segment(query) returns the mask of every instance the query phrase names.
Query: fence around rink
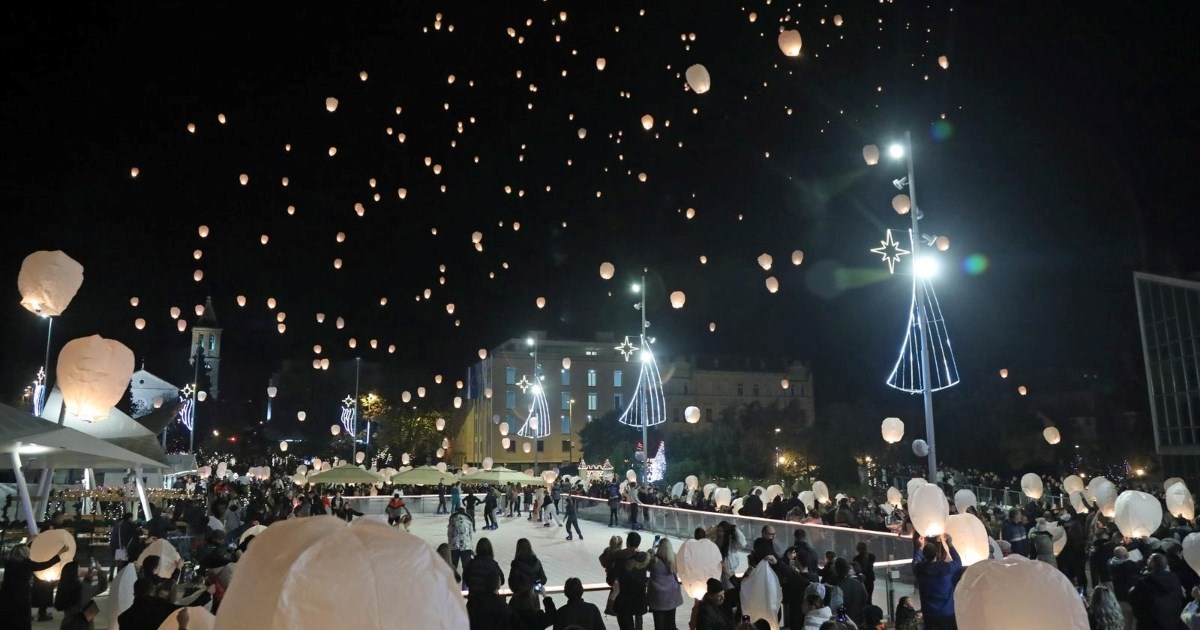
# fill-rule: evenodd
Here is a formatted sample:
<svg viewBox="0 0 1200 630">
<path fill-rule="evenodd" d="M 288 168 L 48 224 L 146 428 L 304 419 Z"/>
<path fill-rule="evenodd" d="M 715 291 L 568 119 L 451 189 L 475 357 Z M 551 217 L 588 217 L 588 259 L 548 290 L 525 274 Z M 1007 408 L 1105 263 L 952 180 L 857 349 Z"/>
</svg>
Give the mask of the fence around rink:
<svg viewBox="0 0 1200 630">
<path fill-rule="evenodd" d="M 943 482 L 936 482 L 948 497 L 951 504 L 955 493 L 964 489 L 973 491 L 979 504 L 1008 507 L 1025 505 L 1030 499 L 1022 491 L 1005 488 L 994 488 L 965 484 L 950 484 Z M 1045 493 L 1039 501 L 1044 505 L 1062 508 L 1070 505 L 1068 497 L 1055 494 Z M 907 497 L 907 484 L 913 477 L 897 476 L 890 477 L 893 485 Z"/>
</svg>

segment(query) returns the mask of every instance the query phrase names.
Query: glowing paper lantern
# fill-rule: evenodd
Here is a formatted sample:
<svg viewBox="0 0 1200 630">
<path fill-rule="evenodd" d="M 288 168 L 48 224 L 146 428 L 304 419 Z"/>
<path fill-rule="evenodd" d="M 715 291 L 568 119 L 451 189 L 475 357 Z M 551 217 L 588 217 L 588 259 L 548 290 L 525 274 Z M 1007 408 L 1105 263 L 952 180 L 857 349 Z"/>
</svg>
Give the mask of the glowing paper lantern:
<svg viewBox="0 0 1200 630">
<path fill-rule="evenodd" d="M 637 476 L 635 472 L 630 468 L 626 473 L 626 477 L 627 481 L 632 482 L 636 482 Z"/>
<path fill-rule="evenodd" d="M 603 262 L 600 266 L 600 275 L 602 279 L 607 280 L 611 279 L 615 272 L 615 268 L 613 264 L 609 262 Z"/>
<path fill-rule="evenodd" d="M 288 443 L 285 441 L 281 441 L 279 444 L 279 449 L 285 453 L 288 449 Z"/>
<path fill-rule="evenodd" d="M 325 107 L 329 113 L 335 112 L 338 106 L 339 102 L 337 98 L 332 97 L 328 97 L 325 101 Z"/>
<path fill-rule="evenodd" d="M 313 611 L 328 611 L 325 619 L 336 618 L 338 625 L 345 628 L 382 628 L 396 625 L 396 620 L 403 618 L 405 627 L 445 630 L 469 627 L 464 601 L 451 569 L 431 547 L 422 540 L 366 518 L 349 524 L 330 515 L 277 522 L 258 535 L 240 560 L 215 626 L 216 630 L 239 630 L 250 627 L 265 630 L 298 630 L 326 625 Z M 406 584 L 405 588 L 383 596 L 374 588 L 361 588 L 360 584 Z M 296 575 L 314 575 L 311 567 L 319 567 L 321 576 L 356 576 L 355 580 L 335 579 L 296 579 Z"/>
<path fill-rule="evenodd" d="M 1007 378 L 1010 371 L 1006 368 L 1000 368 L 999 373 L 1001 378 Z"/>
<path fill-rule="evenodd" d="M 446 422 L 444 418 L 438 418 L 435 423 L 436 428 L 439 432 L 445 430 Z"/>
<path fill-rule="evenodd" d="M 711 78 L 706 68 L 700 64 L 696 64 L 687 68 L 685 72 L 685 76 L 688 86 L 697 94 L 702 94 L 707 92 L 711 87 Z"/>
<path fill-rule="evenodd" d="M 1132 490 L 1128 490 L 1121 493 L 1116 499 L 1114 509 L 1114 522 L 1125 537 L 1137 538 L 1150 536 L 1160 526 L 1162 519 L 1162 506 L 1157 498 L 1147 493 Z"/>
<path fill-rule="evenodd" d="M 136 330 L 143 330 L 146 325 L 146 320 L 143 318 L 137 318 L 134 323 Z"/>
<path fill-rule="evenodd" d="M 29 255 L 23 260 L 18 276 L 17 284 L 22 297 L 20 304 L 32 313 L 48 317 L 58 316 L 67 308 L 83 282 L 83 266 L 63 252 L 57 251 L 38 251 Z"/>
<path fill-rule="evenodd" d="M 938 65 L 943 69 L 948 69 L 949 65 L 949 61 L 947 55 L 942 55 L 938 57 Z"/>
<path fill-rule="evenodd" d="M 1070 475 L 1063 479 L 1063 488 L 1067 493 L 1078 492 L 1082 492 L 1084 489 L 1084 484 L 1081 478 L 1076 475 Z"/>
<path fill-rule="evenodd" d="M 812 491 L 816 500 L 822 504 L 826 504 L 830 502 L 830 494 L 827 485 L 822 481 L 817 481 L 812 484 Z"/>
<path fill-rule="evenodd" d="M 198 401 L 203 402 L 206 400 L 207 396 L 207 392 L 202 390 L 198 392 L 196 396 Z"/>
<path fill-rule="evenodd" d="M 902 506 L 903 498 L 902 494 L 896 487 L 889 487 L 887 493 L 887 503 L 894 506 L 898 507 Z"/>
<path fill-rule="evenodd" d="M 1056 427 L 1046 427 L 1042 433 L 1044 438 L 1048 444 L 1053 445 L 1060 443 L 1061 439 L 1061 435 Z"/>
<path fill-rule="evenodd" d="M 1167 478 L 1163 483 L 1164 490 L 1168 491 L 1174 486 L 1178 484 L 1183 484 L 1185 483 L 1182 478 L 1176 477 Z"/>
<path fill-rule="evenodd" d="M 546 304 L 546 299 L 543 297 L 539 297 L 534 301 L 538 309 L 543 309 Z"/>
<path fill-rule="evenodd" d="M 562 360 L 562 368 L 565 370 L 570 370 L 572 362 L 570 357 L 564 357 Z"/>
<path fill-rule="evenodd" d="M 904 215 L 911 211 L 911 200 L 907 194 L 900 193 L 894 196 L 892 200 L 892 208 L 899 214 Z"/>
<path fill-rule="evenodd" d="M 903 421 L 895 417 L 890 417 L 883 420 L 881 426 L 881 430 L 882 436 L 885 442 L 892 444 L 899 442 L 903 438 L 904 432 L 904 425 Z"/>
<path fill-rule="evenodd" d="M 940 487 L 930 484 L 926 484 L 915 489 L 909 496 L 908 501 L 909 513 L 915 530 L 923 536 L 927 537 L 940 535 L 946 531 L 946 525 L 949 514 L 949 505 L 943 492 Z"/>
<path fill-rule="evenodd" d="M 930 451 L 928 443 L 922 439 L 916 439 L 912 445 L 912 449 L 915 455 L 919 457 L 927 457 Z"/>
<path fill-rule="evenodd" d="M 527 442 L 523 444 L 522 448 L 524 453 L 530 453 L 532 449 L 531 448 L 531 444 Z"/>
<path fill-rule="evenodd" d="M 39 580 L 54 581 L 59 579 L 64 565 L 75 558 L 76 544 L 72 535 L 64 529 L 51 529 L 37 535 L 30 544 L 29 559 L 35 562 L 43 562 L 58 557 L 58 562 L 52 566 L 33 573 Z M 68 548 L 64 553 L 59 553 L 64 546 Z"/>
<path fill-rule="evenodd" d="M 791 260 L 793 265 L 797 266 L 801 265 L 803 261 L 804 255 L 803 251 L 799 250 L 794 250 L 791 255 Z"/>
<path fill-rule="evenodd" d="M 481 466 L 483 470 L 487 471 L 492 469 L 494 465 L 494 460 L 490 457 L 485 457 L 482 462 Z"/>
<path fill-rule="evenodd" d="M 1115 513 L 1115 504 L 1118 497 L 1118 491 L 1115 485 L 1111 482 L 1105 479 L 1103 483 L 1099 484 L 1094 490 L 1095 498 L 1095 503 L 1102 514 L 1107 517 L 1113 517 Z"/>
<path fill-rule="evenodd" d="M 1017 388 L 1020 395 L 1023 396 L 1027 395 L 1028 391 L 1027 387 L 1023 385 L 1022 385 Z"/>
<path fill-rule="evenodd" d="M 1183 557 L 1190 567 L 1195 571 L 1200 571 L 1200 532 L 1195 532 L 1187 535 L 1183 540 L 1182 546 L 1183 548 Z"/>
<path fill-rule="evenodd" d="M 880 153 L 878 146 L 873 144 L 868 144 L 863 147 L 862 154 L 866 165 L 873 166 L 878 164 Z"/>
<path fill-rule="evenodd" d="M 1006 630 L 1014 628 L 1040 628 L 1089 629 L 1088 617 L 1082 601 L 1070 580 L 1053 565 L 1013 555 L 1006 558 L 978 562 L 966 570 L 954 591 L 954 604 L 958 626 L 975 630 Z M 1022 602 L 1018 607 L 1011 602 Z"/>
<path fill-rule="evenodd" d="M 676 553 L 676 560 L 678 575 L 684 591 L 694 599 L 701 599 L 705 595 L 708 579 L 720 579 L 723 559 L 719 548 L 711 541 L 706 538 L 698 540 L 688 539 L 680 546 Z"/>
<path fill-rule="evenodd" d="M 335 424 L 330 426 L 330 431 L 333 436 L 337 436 L 340 435 L 342 428 L 340 424 Z"/>
<path fill-rule="evenodd" d="M 502 448 L 506 450 L 510 449 L 511 443 L 511 439 L 508 437 L 503 437 L 501 441 Z M 501 425 L 504 426 L 506 425 Z"/>
<path fill-rule="evenodd" d="M 784 54 L 789 57 L 798 57 L 802 48 L 802 39 L 800 33 L 795 30 L 784 30 L 779 35 L 777 40 L 779 47 Z"/>
<path fill-rule="evenodd" d="M 773 258 L 767 253 L 762 253 L 757 259 L 758 263 L 763 270 L 770 270 L 773 262 Z"/>
<path fill-rule="evenodd" d="M 602 57 L 598 57 L 596 60 L 596 67 L 598 71 L 603 71 L 606 66 L 606 59 Z"/>
<path fill-rule="evenodd" d="M 1180 483 L 1173 486 L 1166 491 L 1165 501 L 1168 511 L 1171 515 L 1185 519 L 1189 521 L 1194 520 L 1195 514 L 1195 509 L 1193 497 L 1184 484 Z"/>
<path fill-rule="evenodd" d="M 1069 499 L 1073 508 L 1074 508 L 1076 512 L 1083 513 L 1087 513 L 1089 510 L 1082 492 L 1078 491 L 1073 491 L 1069 493 Z"/>
<path fill-rule="evenodd" d="M 771 293 L 776 293 L 779 289 L 779 283 L 777 279 L 773 276 L 766 278 L 765 283 L 767 290 Z"/>
<path fill-rule="evenodd" d="M 717 508 L 728 507 L 730 506 L 732 499 L 732 491 L 728 488 L 722 487 L 716 489 L 713 494 L 714 502 Z"/>
<path fill-rule="evenodd" d="M 686 301 L 686 295 L 681 291 L 675 291 L 670 294 L 670 301 L 673 308 L 678 309 L 682 308 Z"/>
<path fill-rule="evenodd" d="M 267 393 L 269 398 L 275 398 L 278 392 L 277 387 L 273 386 L 269 386 L 267 389 Z"/>
<path fill-rule="evenodd" d="M 646 114 L 641 117 L 641 124 L 645 130 L 649 130 L 653 128 L 654 123 L 654 119 L 652 115 Z"/>
<path fill-rule="evenodd" d="M 69 341 L 61 350 L 56 369 L 58 385 L 62 392 L 66 412 L 90 423 L 106 418 L 113 406 L 119 402 L 129 383 L 134 370 L 134 356 L 131 350 L 119 342 L 94 335 Z"/>
<path fill-rule="evenodd" d="M 1026 473 L 1020 480 L 1021 489 L 1024 494 L 1034 500 L 1040 499 L 1044 492 L 1043 482 L 1037 474 L 1033 473 Z"/>
<path fill-rule="evenodd" d="M 975 493 L 968 489 L 960 489 L 954 493 L 954 501 L 956 509 L 960 514 L 965 514 L 968 508 L 975 506 L 977 503 L 977 499 Z M 957 536 L 954 543 L 957 544 Z"/>
<path fill-rule="evenodd" d="M 700 418 L 700 412 L 699 408 L 692 406 L 688 406 L 685 410 L 685 418 L 688 423 L 694 424 L 699 422 Z"/>
<path fill-rule="evenodd" d="M 812 510 L 815 508 L 816 502 L 814 493 L 810 490 L 801 491 L 798 498 L 805 506 L 806 510 Z"/>
<path fill-rule="evenodd" d="M 298 413 L 297 411 L 297 416 L 298 420 L 302 422 L 305 421 L 306 417 L 306 412 L 304 411 L 299 411 Z"/>
<path fill-rule="evenodd" d="M 355 460 L 356 464 L 362 464 L 365 460 L 365 452 L 360 451 L 355 454 Z"/>
<path fill-rule="evenodd" d="M 949 515 L 946 522 L 946 533 L 951 536 L 953 546 L 959 553 L 963 566 L 969 566 L 986 559 L 990 556 L 990 539 L 982 522 L 972 514 L 964 514 Z"/>
</svg>

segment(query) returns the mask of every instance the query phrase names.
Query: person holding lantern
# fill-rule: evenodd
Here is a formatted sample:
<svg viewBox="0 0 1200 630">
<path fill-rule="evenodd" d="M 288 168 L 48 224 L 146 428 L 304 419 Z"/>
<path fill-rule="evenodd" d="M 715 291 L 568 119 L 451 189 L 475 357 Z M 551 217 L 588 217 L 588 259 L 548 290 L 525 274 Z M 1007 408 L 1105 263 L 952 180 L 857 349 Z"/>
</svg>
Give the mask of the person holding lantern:
<svg viewBox="0 0 1200 630">
<path fill-rule="evenodd" d="M 13 628 L 18 630 L 31 628 L 31 620 L 29 612 L 32 607 L 32 581 L 34 572 L 50 568 L 60 562 L 61 556 L 70 550 L 65 544 L 56 555 L 45 561 L 37 562 L 30 560 L 30 546 L 21 543 L 11 549 L 4 563 L 4 577 L 0 585 L 0 610 L 7 611 L 5 616 L 6 628 L 10 622 Z"/>
<path fill-rule="evenodd" d="M 957 630 L 953 596 L 955 579 L 962 570 L 962 561 L 947 535 L 941 534 L 934 540 L 939 544 L 935 545 L 927 544 L 925 538 L 914 534 L 914 551 L 913 570 L 923 606 L 923 614 L 926 630 Z"/>
</svg>

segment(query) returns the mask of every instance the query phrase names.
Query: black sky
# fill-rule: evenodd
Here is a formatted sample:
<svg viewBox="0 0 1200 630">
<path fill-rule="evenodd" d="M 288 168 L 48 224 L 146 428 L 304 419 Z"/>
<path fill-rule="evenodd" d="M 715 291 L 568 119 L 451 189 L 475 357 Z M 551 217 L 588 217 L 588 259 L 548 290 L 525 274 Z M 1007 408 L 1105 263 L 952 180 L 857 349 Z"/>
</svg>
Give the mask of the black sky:
<svg viewBox="0 0 1200 630">
<path fill-rule="evenodd" d="M 1140 361 L 1131 271 L 1187 274 L 1199 270 L 1192 170 L 1198 111 L 1188 93 L 1196 81 L 1195 9 L 1187 3 L 1110 12 L 1060 3 L 839 3 L 836 9 L 783 3 L 646 3 L 605 2 L 369 3 L 312 7 L 165 2 L 135 7 L 4 7 L 2 125 L 7 155 L 0 168 L 0 206 L 6 219 L 0 264 L 11 298 L 0 303 L 0 387 L 16 392 L 40 365 L 44 326 L 20 307 L 15 280 L 23 256 L 38 249 L 63 249 L 86 266 L 86 284 L 56 328 L 55 351 L 70 338 L 95 333 L 126 342 L 157 373 L 182 370 L 187 343 L 167 314 L 172 305 L 187 312 L 211 293 L 226 333 L 225 378 L 260 384 L 282 359 L 309 361 L 318 342 L 335 362 L 358 354 L 413 374 L 458 376 L 479 349 L 538 328 L 560 336 L 637 331 L 629 286 L 643 265 L 650 270 L 652 329 L 667 353 L 782 355 L 812 362 L 819 403 L 866 398 L 897 406 L 911 402 L 883 385 L 902 337 L 910 286 L 903 277 L 882 281 L 882 265 L 868 253 L 886 229 L 907 226 L 889 207 L 898 165 L 864 166 L 860 149 L 913 130 L 919 198 L 929 230 L 952 239 L 936 286 L 964 376 L 963 388 L 977 387 L 1003 365 L 1025 375 L 1063 368 L 1111 373 Z M 801 59 L 784 58 L 774 38 L 788 10 L 805 40 Z M 705 95 L 686 92 L 680 73 L 693 62 L 707 65 L 714 87 Z M 991 263 L 980 276 L 962 272 L 962 259 L 978 252 Z M 287 313 L 287 333 L 277 334 L 269 296 Z M 868 278 L 866 285 L 831 291 L 835 277 Z M 673 312 L 666 299 L 673 289 L 687 292 L 686 308 Z M 604 283 L 596 271 L 603 260 L 617 264 L 617 279 Z M 769 274 L 754 262 L 763 251 L 776 258 Z M 770 296 L 762 283 L 773 273 L 783 288 Z M 474 230 L 483 231 L 484 253 L 470 247 Z M 806 252 L 799 269 L 787 262 L 793 248 Z M 426 155 L 446 169 L 437 177 L 422 162 Z M 656 117 L 652 133 L 639 126 L 645 112 Z M 340 99 L 336 114 L 324 111 L 328 95 Z M 426 287 L 434 299 L 413 300 Z"/>
</svg>

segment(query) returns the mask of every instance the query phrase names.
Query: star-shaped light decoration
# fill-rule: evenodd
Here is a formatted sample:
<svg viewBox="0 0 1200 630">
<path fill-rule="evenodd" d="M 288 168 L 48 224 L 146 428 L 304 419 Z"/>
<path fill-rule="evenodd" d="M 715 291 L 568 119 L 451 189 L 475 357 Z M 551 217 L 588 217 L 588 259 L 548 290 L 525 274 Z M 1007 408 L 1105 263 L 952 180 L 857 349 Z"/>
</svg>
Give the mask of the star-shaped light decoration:
<svg viewBox="0 0 1200 630">
<path fill-rule="evenodd" d="M 342 403 L 345 408 L 349 409 L 354 407 L 354 398 L 348 395 L 345 399 L 342 400 Z"/>
<path fill-rule="evenodd" d="M 614 348 L 616 350 L 623 355 L 625 360 L 628 361 L 632 355 L 638 352 L 639 348 L 638 348 L 632 344 L 628 336 L 626 336 L 622 344 Z"/>
<path fill-rule="evenodd" d="M 881 246 L 870 250 L 873 253 L 880 254 L 882 258 L 888 265 L 890 274 L 894 274 L 894 266 L 899 261 L 900 257 L 912 253 L 904 249 L 893 239 L 892 230 L 886 230 L 885 240 L 881 241 Z"/>
<path fill-rule="evenodd" d="M 521 379 L 514 384 L 521 389 L 523 394 L 533 385 L 528 379 L 527 375 L 522 375 Z"/>
<path fill-rule="evenodd" d="M 191 397 L 195 390 L 191 384 L 187 384 L 181 391 L 181 396 L 186 399 Z"/>
</svg>

